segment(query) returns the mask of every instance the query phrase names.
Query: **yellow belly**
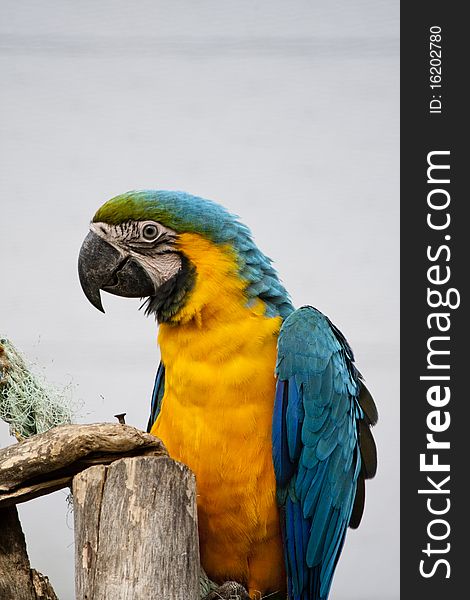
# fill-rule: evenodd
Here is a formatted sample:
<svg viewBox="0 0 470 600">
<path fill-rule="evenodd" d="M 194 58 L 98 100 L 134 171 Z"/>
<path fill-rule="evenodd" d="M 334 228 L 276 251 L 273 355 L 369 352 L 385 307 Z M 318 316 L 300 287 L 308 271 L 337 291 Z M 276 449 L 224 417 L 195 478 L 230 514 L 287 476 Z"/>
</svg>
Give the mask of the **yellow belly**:
<svg viewBox="0 0 470 600">
<path fill-rule="evenodd" d="M 234 276 L 236 266 L 230 254 L 193 235 L 185 235 L 179 237 L 186 253 L 197 266 L 198 281 L 190 299 L 173 323 L 160 325 L 159 342 L 165 370 L 165 390 L 160 413 L 151 432 L 162 439 L 172 457 L 188 465 L 196 475 L 201 561 L 210 578 L 218 582 L 235 580 L 245 584 L 254 599 L 258 591 L 263 593 L 286 589 L 279 518 L 275 497 L 275 479 L 272 461 L 272 418 L 275 390 L 275 369 L 277 339 L 281 323 L 281 317 L 266 317 L 263 303 L 259 301 L 248 309 L 243 292 L 243 283 Z"/>
<path fill-rule="evenodd" d="M 196 475 L 197 485 L 201 556 L 202 563 L 209 576 L 218 582 L 233 579 L 251 585 L 250 562 L 260 562 L 259 551 L 267 545 L 272 556 L 261 558 L 270 564 L 262 569 L 272 581 L 262 583 L 270 589 L 278 589 L 283 578 L 283 571 L 280 544 L 279 520 L 275 498 L 275 479 L 273 470 L 271 437 L 273 404 L 275 389 L 274 371 L 276 347 L 276 337 L 272 334 L 258 341 L 257 351 L 229 357 L 222 361 L 208 359 L 197 361 L 191 360 L 184 352 L 174 362 L 166 357 L 165 391 L 161 412 L 152 430 L 153 434 L 161 438 L 174 458 L 188 465 Z M 272 544 L 280 547 L 273 551 Z"/>
</svg>

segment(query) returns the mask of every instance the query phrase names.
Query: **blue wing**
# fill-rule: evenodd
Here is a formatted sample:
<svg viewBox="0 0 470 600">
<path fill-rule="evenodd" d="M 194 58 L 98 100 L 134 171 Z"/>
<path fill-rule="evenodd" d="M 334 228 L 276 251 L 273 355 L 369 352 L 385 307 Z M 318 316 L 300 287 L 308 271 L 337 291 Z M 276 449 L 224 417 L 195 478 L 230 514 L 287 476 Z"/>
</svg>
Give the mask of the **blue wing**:
<svg viewBox="0 0 470 600">
<path fill-rule="evenodd" d="M 369 427 L 377 421 L 377 412 L 372 398 L 365 387 L 355 366 L 352 351 L 340 331 L 321 313 L 312 307 L 302 307 L 291 314 L 285 321 L 281 329 L 278 342 L 277 381 L 273 421 L 273 455 L 281 517 L 290 600 L 319 600 L 327 598 L 348 525 L 357 527 L 361 519 L 364 502 L 364 479 L 374 476 L 376 467 L 376 449 Z"/>
<path fill-rule="evenodd" d="M 157 372 L 152 395 L 150 416 L 147 427 L 147 432 L 151 432 L 150 431 L 159 413 L 161 408 L 162 400 L 164 394 L 165 376 L 165 368 L 163 362 L 160 362 Z"/>
</svg>

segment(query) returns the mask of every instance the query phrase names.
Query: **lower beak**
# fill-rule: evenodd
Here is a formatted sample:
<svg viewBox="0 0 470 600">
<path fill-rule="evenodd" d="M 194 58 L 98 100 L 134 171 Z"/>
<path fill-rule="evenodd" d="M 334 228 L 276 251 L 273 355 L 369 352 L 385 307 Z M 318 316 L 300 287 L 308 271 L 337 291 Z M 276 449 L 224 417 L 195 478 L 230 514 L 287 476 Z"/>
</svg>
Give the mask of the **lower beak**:
<svg viewBox="0 0 470 600">
<path fill-rule="evenodd" d="M 79 253 L 78 266 L 79 277 L 82 288 L 90 303 L 100 311 L 104 312 L 101 300 L 100 289 L 116 295 L 126 297 L 147 297 L 155 294 L 155 285 L 147 272 L 136 259 L 122 254 L 114 247 L 93 232 L 89 232 L 83 243 Z"/>
</svg>

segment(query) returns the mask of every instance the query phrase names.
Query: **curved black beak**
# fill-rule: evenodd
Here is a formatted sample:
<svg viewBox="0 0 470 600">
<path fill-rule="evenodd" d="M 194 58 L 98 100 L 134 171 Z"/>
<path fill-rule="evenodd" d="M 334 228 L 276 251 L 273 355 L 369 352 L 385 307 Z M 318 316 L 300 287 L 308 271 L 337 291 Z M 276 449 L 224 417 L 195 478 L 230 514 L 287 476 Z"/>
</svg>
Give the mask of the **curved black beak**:
<svg viewBox="0 0 470 600">
<path fill-rule="evenodd" d="M 90 303 L 103 313 L 105 312 L 101 301 L 100 289 L 119 296 L 130 297 L 147 297 L 155 294 L 155 286 L 150 276 L 137 260 L 129 256 L 125 256 L 95 233 L 90 231 L 84 241 L 80 250 L 78 262 L 79 279 L 83 290 Z"/>
</svg>

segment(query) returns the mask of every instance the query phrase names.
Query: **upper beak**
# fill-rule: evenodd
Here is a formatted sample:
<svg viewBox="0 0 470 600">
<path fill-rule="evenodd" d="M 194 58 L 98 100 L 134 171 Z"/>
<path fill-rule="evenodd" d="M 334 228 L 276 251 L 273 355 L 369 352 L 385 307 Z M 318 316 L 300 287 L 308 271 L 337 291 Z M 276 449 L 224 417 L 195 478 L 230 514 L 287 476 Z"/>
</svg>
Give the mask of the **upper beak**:
<svg viewBox="0 0 470 600">
<path fill-rule="evenodd" d="M 136 259 L 122 254 L 115 248 L 95 233 L 90 231 L 84 241 L 80 250 L 78 262 L 79 279 L 83 290 L 90 303 L 100 311 L 105 312 L 101 301 L 100 289 L 116 295 L 127 297 L 147 297 L 155 294 L 155 285 L 147 272 Z"/>
</svg>

